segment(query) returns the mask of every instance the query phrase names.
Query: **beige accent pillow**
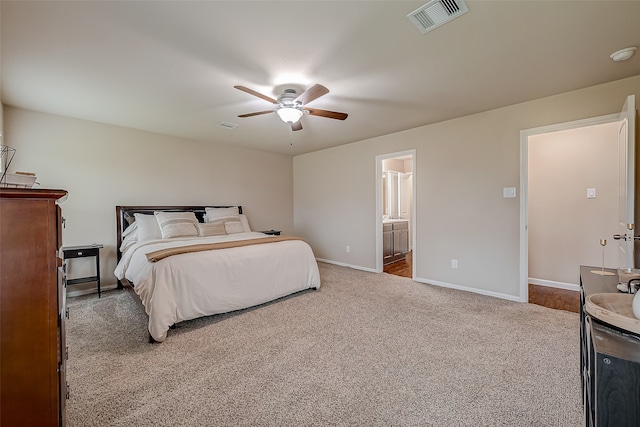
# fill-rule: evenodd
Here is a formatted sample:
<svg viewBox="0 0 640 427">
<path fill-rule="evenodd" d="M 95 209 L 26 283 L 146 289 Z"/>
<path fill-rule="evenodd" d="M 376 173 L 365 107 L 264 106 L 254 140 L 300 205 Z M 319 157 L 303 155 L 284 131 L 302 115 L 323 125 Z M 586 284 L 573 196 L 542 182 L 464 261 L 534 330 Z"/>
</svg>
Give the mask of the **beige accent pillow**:
<svg viewBox="0 0 640 427">
<path fill-rule="evenodd" d="M 198 222 L 197 218 L 193 212 L 168 212 L 156 211 L 154 214 L 161 230 L 162 238 L 165 239 L 175 237 L 183 237 L 198 236 L 198 230 L 197 226 Z"/>
<path fill-rule="evenodd" d="M 229 234 L 241 233 L 244 232 L 243 226 L 239 218 L 236 218 L 232 219 L 225 219 L 224 221 L 224 225 L 226 233 Z"/>
<path fill-rule="evenodd" d="M 201 237 L 224 235 L 227 235 L 225 228 L 224 222 L 216 222 L 212 223 L 197 223 L 198 231 L 198 235 Z"/>
<path fill-rule="evenodd" d="M 210 224 L 218 224 L 224 228 L 226 234 L 231 234 L 240 233 L 245 231 L 242 223 L 239 217 L 229 217 L 225 218 L 221 218 L 209 223 Z"/>
</svg>

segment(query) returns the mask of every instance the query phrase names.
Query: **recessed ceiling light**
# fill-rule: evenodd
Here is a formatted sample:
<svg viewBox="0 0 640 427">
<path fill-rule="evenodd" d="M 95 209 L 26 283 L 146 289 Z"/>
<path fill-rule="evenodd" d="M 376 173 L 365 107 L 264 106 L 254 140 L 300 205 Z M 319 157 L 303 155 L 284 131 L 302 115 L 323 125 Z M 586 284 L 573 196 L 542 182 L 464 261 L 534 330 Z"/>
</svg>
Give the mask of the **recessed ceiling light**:
<svg viewBox="0 0 640 427">
<path fill-rule="evenodd" d="M 630 59 L 634 54 L 637 49 L 637 47 L 628 47 L 617 51 L 610 55 L 611 59 L 616 62 L 623 61 Z"/>
</svg>

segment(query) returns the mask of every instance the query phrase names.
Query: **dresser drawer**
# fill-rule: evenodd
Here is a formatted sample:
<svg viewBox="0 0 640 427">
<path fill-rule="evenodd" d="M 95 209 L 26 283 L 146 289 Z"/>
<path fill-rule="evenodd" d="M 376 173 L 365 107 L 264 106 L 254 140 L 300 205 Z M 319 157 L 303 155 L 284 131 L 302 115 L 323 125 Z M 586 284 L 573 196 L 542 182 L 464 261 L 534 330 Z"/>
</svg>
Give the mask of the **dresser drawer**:
<svg viewBox="0 0 640 427">
<path fill-rule="evenodd" d="M 90 257 L 94 257 L 99 255 L 99 247 L 84 247 L 80 248 L 68 247 L 63 247 L 63 259 Z"/>
</svg>

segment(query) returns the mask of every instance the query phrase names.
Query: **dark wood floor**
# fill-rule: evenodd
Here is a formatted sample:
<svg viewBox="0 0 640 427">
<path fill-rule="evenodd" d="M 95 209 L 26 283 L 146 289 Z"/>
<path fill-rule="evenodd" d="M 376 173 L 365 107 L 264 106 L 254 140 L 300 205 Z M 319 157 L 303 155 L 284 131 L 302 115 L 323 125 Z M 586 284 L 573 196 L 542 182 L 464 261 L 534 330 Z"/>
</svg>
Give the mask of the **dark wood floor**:
<svg viewBox="0 0 640 427">
<path fill-rule="evenodd" d="M 580 294 L 578 291 L 574 291 L 544 286 L 529 284 L 528 294 L 529 296 L 529 303 L 531 303 L 555 309 L 564 310 L 578 313 L 580 306 Z"/>
<path fill-rule="evenodd" d="M 383 270 L 386 273 L 409 278 L 412 278 L 412 252 L 409 252 L 404 260 L 401 260 L 385 266 Z"/>
<path fill-rule="evenodd" d="M 564 310 L 572 312 L 579 312 L 579 292 L 545 286 L 534 285 L 530 284 L 528 292 L 529 303 L 535 304 L 555 309 Z M 412 278 L 412 255 L 410 251 L 405 260 L 398 261 L 394 263 L 384 266 L 384 272 L 387 273 L 409 278 Z"/>
</svg>

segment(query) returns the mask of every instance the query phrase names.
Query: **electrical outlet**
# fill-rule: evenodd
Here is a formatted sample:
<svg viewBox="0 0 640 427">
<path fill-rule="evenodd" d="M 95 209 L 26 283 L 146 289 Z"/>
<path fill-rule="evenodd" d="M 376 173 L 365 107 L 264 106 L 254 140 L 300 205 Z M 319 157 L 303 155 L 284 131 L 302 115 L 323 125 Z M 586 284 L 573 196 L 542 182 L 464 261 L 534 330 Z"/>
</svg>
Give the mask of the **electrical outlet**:
<svg viewBox="0 0 640 427">
<path fill-rule="evenodd" d="M 350 253 L 350 246 L 348 245 L 347 244 L 345 249 L 347 253 Z"/>
<path fill-rule="evenodd" d="M 458 260 L 456 259 L 451 259 L 451 268 L 456 269 L 458 268 Z"/>
</svg>

